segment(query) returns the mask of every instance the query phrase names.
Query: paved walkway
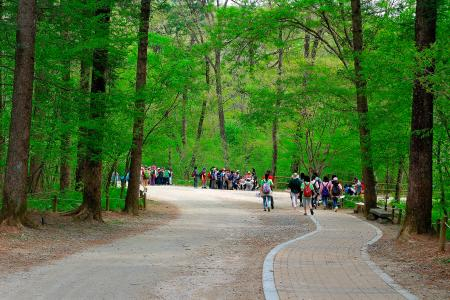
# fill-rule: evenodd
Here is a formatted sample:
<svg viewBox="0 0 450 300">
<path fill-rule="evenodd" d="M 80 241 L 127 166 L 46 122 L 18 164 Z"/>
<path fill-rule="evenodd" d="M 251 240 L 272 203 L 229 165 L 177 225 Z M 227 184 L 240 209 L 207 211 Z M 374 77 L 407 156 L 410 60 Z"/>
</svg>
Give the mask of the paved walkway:
<svg viewBox="0 0 450 300">
<path fill-rule="evenodd" d="M 347 214 L 328 211 L 316 210 L 317 232 L 288 244 L 279 251 L 275 256 L 273 265 L 275 286 L 280 299 L 414 299 L 414 296 L 394 283 L 390 277 L 383 273 L 370 260 L 366 250 L 367 243 L 379 237 L 379 231 L 373 226 L 361 220 Z M 277 298 L 276 292 L 274 297 L 267 298 Z"/>
</svg>

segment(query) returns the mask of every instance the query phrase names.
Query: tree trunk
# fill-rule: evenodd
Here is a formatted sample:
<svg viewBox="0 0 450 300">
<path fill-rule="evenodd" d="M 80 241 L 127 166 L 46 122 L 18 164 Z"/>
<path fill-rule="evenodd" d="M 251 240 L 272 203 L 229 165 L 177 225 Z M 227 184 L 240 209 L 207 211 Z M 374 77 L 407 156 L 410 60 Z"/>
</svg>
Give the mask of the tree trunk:
<svg viewBox="0 0 450 300">
<path fill-rule="evenodd" d="M 215 73 L 216 93 L 218 104 L 218 112 L 219 120 L 220 134 L 222 142 L 222 149 L 225 168 L 229 166 L 228 144 L 226 136 L 225 125 L 225 120 L 223 102 L 222 88 L 221 67 L 221 52 L 219 49 L 215 49 Z"/>
<path fill-rule="evenodd" d="M 272 125 L 272 141 L 273 145 L 272 162 L 272 175 L 275 180 L 277 172 L 278 150 L 278 135 L 279 115 L 279 111 L 281 103 L 281 99 L 283 95 L 282 79 L 283 69 L 283 49 L 279 47 L 278 52 L 277 77 L 277 83 L 276 81 L 277 88 L 277 94 L 276 101 L 274 109 L 274 117 Z M 280 43 L 284 40 L 281 27 L 279 30 L 279 34 L 278 38 Z"/>
<path fill-rule="evenodd" d="M 146 84 L 147 66 L 148 33 L 149 31 L 150 5 L 150 0 L 141 0 L 141 8 L 139 34 L 138 57 L 136 76 L 136 91 L 137 95 L 135 103 L 135 115 L 133 129 L 133 140 L 131 150 L 130 179 L 126 198 L 124 211 L 136 215 L 138 214 L 139 204 L 139 196 L 140 174 L 142 159 L 143 135 L 145 112 L 145 101 L 142 95 L 140 95 Z"/>
<path fill-rule="evenodd" d="M 370 208 L 375 208 L 377 205 L 376 185 L 371 150 L 371 144 L 370 129 L 368 119 L 368 103 L 366 93 L 367 82 L 362 73 L 362 68 L 360 59 L 363 49 L 363 41 L 361 7 L 360 0 L 351 0 L 352 12 L 352 20 L 353 42 L 355 77 L 357 108 L 359 120 L 360 143 L 363 180 L 366 186 L 364 195 L 365 209 L 366 214 L 369 212 Z"/>
<path fill-rule="evenodd" d="M 90 106 L 90 118 L 94 125 L 88 129 L 87 134 L 86 157 L 86 164 L 83 173 L 83 202 L 79 209 L 79 212 L 75 215 L 81 219 L 102 221 L 101 199 L 102 185 L 102 168 L 103 132 L 102 126 L 104 125 L 106 104 L 106 82 L 108 63 L 108 49 L 106 44 L 94 49 L 93 56 L 93 67 Z M 96 8 L 95 15 L 99 19 L 96 30 L 96 34 L 106 37 L 109 35 L 109 29 L 111 8 L 108 6 Z"/>
<path fill-rule="evenodd" d="M 35 0 L 20 0 L 18 4 L 17 21 L 16 46 L 12 108 L 10 126 L 9 139 L 3 196 L 3 203 L 1 217 L 2 222 L 11 225 L 19 226 L 27 223 L 25 216 L 27 208 L 27 183 L 31 120 L 34 70 L 35 37 L 36 29 L 36 4 Z"/>
<path fill-rule="evenodd" d="M 91 73 L 89 64 L 86 60 L 82 58 L 80 68 L 80 88 L 82 95 L 81 100 L 78 104 L 78 110 L 80 122 L 82 123 L 86 120 L 86 114 L 88 113 L 88 109 L 87 96 L 89 92 L 90 88 L 90 77 Z M 86 141 L 87 129 L 83 123 L 82 125 L 78 129 L 77 157 L 77 164 L 75 178 L 75 190 L 81 190 L 82 186 L 83 178 L 83 171 L 85 167 L 86 163 Z"/>
<path fill-rule="evenodd" d="M 4 176 L 5 146 L 6 144 L 5 129 L 2 122 L 0 122 L 0 194 L 3 190 Z M 0 120 L 4 120 L 5 106 L 5 95 L 4 91 L 5 77 L 3 70 L 3 68 L 0 68 Z M 0 0 L 0 20 L 3 21 L 3 0 Z M 3 65 L 4 50 L 0 50 L 0 65 Z"/>
<path fill-rule="evenodd" d="M 401 195 L 401 191 L 403 179 L 404 169 L 403 171 L 404 165 L 404 157 L 401 157 L 399 161 L 399 163 L 396 181 L 395 192 L 394 200 L 396 201 L 400 201 Z"/>
<path fill-rule="evenodd" d="M 419 234 L 429 233 L 431 230 L 431 221 L 433 176 L 432 172 L 433 122 L 433 104 L 434 96 L 430 91 L 431 87 L 422 85 L 420 81 L 422 77 L 434 74 L 434 61 L 432 65 L 425 67 L 423 71 L 416 74 L 416 78 L 414 82 L 413 95 L 411 129 L 409 173 L 409 183 L 405 221 L 402 230 L 402 234 L 416 233 Z M 416 7 L 415 36 L 416 42 L 416 46 L 419 52 L 428 48 L 435 42 L 436 36 L 437 0 L 416 0 Z"/>
<path fill-rule="evenodd" d="M 208 90 L 208 94 L 207 96 L 203 98 L 201 112 L 198 124 L 197 129 L 196 139 L 193 151 L 191 162 L 191 168 L 195 167 L 196 161 L 196 157 L 200 143 L 201 135 L 202 137 L 204 119 L 205 119 L 207 105 L 207 101 L 209 96 L 210 84 L 210 66 L 208 61 L 205 57 L 205 79 L 207 86 Z"/>
</svg>

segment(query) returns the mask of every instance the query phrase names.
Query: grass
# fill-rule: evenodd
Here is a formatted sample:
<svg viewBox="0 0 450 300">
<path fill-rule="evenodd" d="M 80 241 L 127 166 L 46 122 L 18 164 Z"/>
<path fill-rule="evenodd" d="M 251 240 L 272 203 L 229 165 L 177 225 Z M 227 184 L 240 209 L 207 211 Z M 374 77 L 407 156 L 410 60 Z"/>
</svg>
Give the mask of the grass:
<svg viewBox="0 0 450 300">
<path fill-rule="evenodd" d="M 30 196 L 28 199 L 28 210 L 44 211 L 48 211 L 52 210 L 54 197 L 56 196 L 58 199 L 57 212 L 65 212 L 70 211 L 77 208 L 81 204 L 82 200 L 82 193 L 75 191 L 67 191 L 64 193 L 60 193 L 56 192 L 52 193 L 44 193 L 36 195 Z M 110 210 L 115 211 L 121 211 L 124 207 L 124 199 L 120 199 L 120 188 L 110 188 Z M 106 207 L 106 199 L 104 193 L 102 196 L 102 208 L 105 209 Z"/>
</svg>

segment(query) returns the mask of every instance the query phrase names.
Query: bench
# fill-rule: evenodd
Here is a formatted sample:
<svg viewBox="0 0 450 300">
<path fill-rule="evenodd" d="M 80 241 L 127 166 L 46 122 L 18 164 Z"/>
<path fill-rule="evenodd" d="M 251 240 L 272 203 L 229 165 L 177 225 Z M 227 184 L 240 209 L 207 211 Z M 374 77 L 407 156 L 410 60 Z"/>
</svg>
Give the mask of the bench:
<svg viewBox="0 0 450 300">
<path fill-rule="evenodd" d="M 383 208 L 373 208 L 369 211 L 376 219 L 380 218 L 389 220 L 394 224 L 395 217 L 397 216 L 397 224 L 400 224 L 402 215 L 402 210 L 397 208 L 389 208 L 386 210 Z"/>
</svg>

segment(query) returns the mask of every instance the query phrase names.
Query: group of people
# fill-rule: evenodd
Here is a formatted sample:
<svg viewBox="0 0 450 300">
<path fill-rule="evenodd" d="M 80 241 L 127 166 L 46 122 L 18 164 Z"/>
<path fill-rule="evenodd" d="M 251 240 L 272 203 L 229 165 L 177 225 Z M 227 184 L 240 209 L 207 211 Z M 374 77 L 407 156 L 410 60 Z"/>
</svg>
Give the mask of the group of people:
<svg viewBox="0 0 450 300">
<path fill-rule="evenodd" d="M 172 185 L 173 183 L 173 173 L 172 168 L 167 168 L 154 166 L 148 167 L 142 166 L 141 169 L 141 183 L 143 186 L 150 185 Z"/>
<path fill-rule="evenodd" d="M 196 166 L 191 175 L 193 179 L 193 183 L 195 188 L 199 187 L 200 182 L 203 189 L 209 188 L 212 189 L 237 190 L 249 190 L 249 191 L 257 189 L 258 185 L 256 172 L 254 168 L 242 175 L 239 170 L 236 171 L 224 168 L 220 169 L 213 167 L 208 171 L 205 167 L 200 170 Z"/>
<path fill-rule="evenodd" d="M 303 206 L 304 210 L 304 215 L 307 215 L 308 208 L 312 216 L 314 212 L 313 208 L 317 208 L 322 203 L 325 210 L 331 207 L 336 212 L 338 209 L 338 199 L 345 193 L 349 191 L 343 188 L 336 175 L 332 175 L 330 180 L 329 176 L 324 176 L 323 181 L 316 173 L 311 177 L 302 173 L 299 177 L 298 173 L 294 173 L 291 178 L 288 184 L 290 191 L 292 206 L 295 210 L 298 205 Z M 363 190 L 363 186 L 360 180 L 355 177 L 352 185 L 346 185 L 346 189 L 350 186 L 355 191 L 351 194 L 361 194 Z"/>
</svg>

